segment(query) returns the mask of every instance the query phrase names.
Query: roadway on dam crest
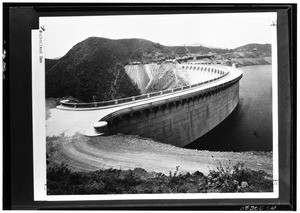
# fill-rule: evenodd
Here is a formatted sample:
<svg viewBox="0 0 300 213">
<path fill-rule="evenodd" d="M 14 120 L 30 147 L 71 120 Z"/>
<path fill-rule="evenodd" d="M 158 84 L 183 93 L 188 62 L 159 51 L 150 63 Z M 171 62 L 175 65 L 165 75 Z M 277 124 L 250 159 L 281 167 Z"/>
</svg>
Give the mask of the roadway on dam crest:
<svg viewBox="0 0 300 213">
<path fill-rule="evenodd" d="M 46 132 L 47 136 L 57 136 L 63 134 L 66 136 L 72 136 L 77 132 L 81 134 L 85 134 L 86 130 L 94 127 L 94 123 L 98 121 L 104 117 L 114 112 L 124 109 L 157 102 L 172 98 L 178 97 L 195 92 L 198 92 L 227 82 L 235 79 L 242 75 L 241 71 L 235 68 L 219 66 L 220 69 L 226 69 L 230 72 L 225 76 L 215 81 L 210 82 L 199 86 L 188 89 L 178 91 L 173 93 L 165 94 L 153 97 L 121 104 L 103 107 L 93 108 L 86 108 L 82 109 L 78 108 L 58 107 L 50 110 L 50 117 L 46 121 Z"/>
</svg>

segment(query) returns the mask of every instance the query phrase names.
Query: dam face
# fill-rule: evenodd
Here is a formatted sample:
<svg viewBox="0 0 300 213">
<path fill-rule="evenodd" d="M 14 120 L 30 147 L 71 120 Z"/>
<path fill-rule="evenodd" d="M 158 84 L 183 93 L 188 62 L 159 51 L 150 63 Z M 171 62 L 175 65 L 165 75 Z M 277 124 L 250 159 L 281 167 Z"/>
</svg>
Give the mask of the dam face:
<svg viewBox="0 0 300 213">
<path fill-rule="evenodd" d="M 82 119 L 85 114 L 89 116 L 93 114 L 95 120 L 86 126 L 85 135 L 90 136 L 111 135 L 119 133 L 138 135 L 156 140 L 164 143 L 182 147 L 192 142 L 211 130 L 219 124 L 234 110 L 238 103 L 239 99 L 239 81 L 242 77 L 242 73 L 239 69 L 215 65 L 181 64 L 176 67 L 175 72 L 180 72 L 186 74 L 194 79 L 194 83 L 189 85 L 160 91 L 127 98 L 103 102 L 83 103 L 70 103 L 62 101 L 58 108 L 66 110 L 81 111 L 76 113 L 78 122 L 83 123 Z M 144 67 L 131 66 L 129 71 L 133 76 L 135 72 L 141 72 Z M 145 69 L 141 76 L 147 73 Z M 143 77 L 138 80 L 148 80 Z"/>
<path fill-rule="evenodd" d="M 237 106 L 239 98 L 239 82 L 238 80 L 222 88 L 209 90 L 201 94 L 194 94 L 183 97 L 177 101 L 172 101 L 149 108 L 139 109 L 141 110 L 120 114 L 116 117 L 112 116 L 108 121 L 108 134 L 113 134 L 120 133 L 138 135 L 151 138 L 164 143 L 182 147 L 202 136 L 223 121 L 234 109 Z"/>
</svg>

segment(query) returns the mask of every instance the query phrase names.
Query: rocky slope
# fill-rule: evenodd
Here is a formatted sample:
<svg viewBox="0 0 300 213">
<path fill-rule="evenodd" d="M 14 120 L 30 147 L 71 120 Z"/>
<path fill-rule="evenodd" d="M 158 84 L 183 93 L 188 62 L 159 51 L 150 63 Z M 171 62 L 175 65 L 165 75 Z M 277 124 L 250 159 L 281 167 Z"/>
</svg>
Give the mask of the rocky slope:
<svg viewBox="0 0 300 213">
<path fill-rule="evenodd" d="M 131 65 L 127 65 L 125 68 L 126 72 L 132 80 L 134 82 L 137 84 L 142 93 L 146 93 L 153 92 L 170 89 L 178 87 L 190 85 L 195 83 L 199 83 L 199 76 L 195 75 L 197 73 L 192 71 L 182 69 L 180 65 L 176 63 L 175 64 L 171 63 L 165 63 L 160 64 L 149 64 Z"/>
<path fill-rule="evenodd" d="M 127 74 L 136 85 L 137 83 L 138 88 L 140 89 L 141 93 L 146 93 L 146 88 L 152 78 L 152 74 L 157 67 L 157 65 L 155 64 L 148 64 L 144 65 L 140 64 L 138 65 L 129 65 L 125 66 L 125 70 Z"/>
<path fill-rule="evenodd" d="M 160 65 L 159 65 L 157 69 L 154 70 L 152 79 L 151 80 L 148 84 L 146 88 L 147 93 L 148 92 L 152 92 L 170 89 L 182 86 L 186 86 L 190 84 L 187 77 L 185 78 L 180 75 L 176 66 L 176 64 L 168 63 L 164 63 Z"/>
</svg>

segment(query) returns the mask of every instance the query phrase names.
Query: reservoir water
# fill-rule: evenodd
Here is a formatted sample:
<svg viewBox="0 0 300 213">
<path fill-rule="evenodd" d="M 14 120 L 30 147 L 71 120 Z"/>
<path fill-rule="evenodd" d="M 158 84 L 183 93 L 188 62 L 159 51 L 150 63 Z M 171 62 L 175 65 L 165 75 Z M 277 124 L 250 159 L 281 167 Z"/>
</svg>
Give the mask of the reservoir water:
<svg viewBox="0 0 300 213">
<path fill-rule="evenodd" d="M 240 81 L 239 104 L 229 116 L 215 128 L 200 138 L 186 146 L 186 148 L 215 151 L 272 151 L 272 65 L 260 65 L 258 66 L 253 66 L 243 67 L 239 68 L 243 71 L 243 77 Z"/>
</svg>

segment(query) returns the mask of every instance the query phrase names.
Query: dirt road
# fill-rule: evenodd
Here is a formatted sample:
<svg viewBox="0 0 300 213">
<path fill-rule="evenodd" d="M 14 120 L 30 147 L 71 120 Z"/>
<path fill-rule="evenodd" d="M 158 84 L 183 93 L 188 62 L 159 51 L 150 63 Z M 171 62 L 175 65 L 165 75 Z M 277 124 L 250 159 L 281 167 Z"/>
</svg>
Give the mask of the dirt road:
<svg viewBox="0 0 300 213">
<path fill-rule="evenodd" d="M 263 170 L 271 174 L 272 172 L 272 153 L 261 153 L 245 152 L 241 153 L 231 152 L 217 152 L 193 150 L 178 147 L 153 141 L 150 139 L 142 138 L 138 136 L 122 135 L 120 134 L 112 136 L 90 138 L 79 134 L 72 136 L 51 138 L 47 138 L 48 146 L 55 147 L 55 152 L 50 158 L 50 163 L 65 163 L 72 169 L 76 171 L 91 171 L 110 168 L 121 169 L 133 169 L 139 167 L 149 171 L 161 172 L 167 174 L 175 171 L 178 165 L 181 173 L 200 171 L 205 174 L 208 174 L 209 170 L 215 169 L 221 164 L 223 167 L 232 166 L 239 162 L 244 163 L 246 167 L 256 170 Z"/>
</svg>

